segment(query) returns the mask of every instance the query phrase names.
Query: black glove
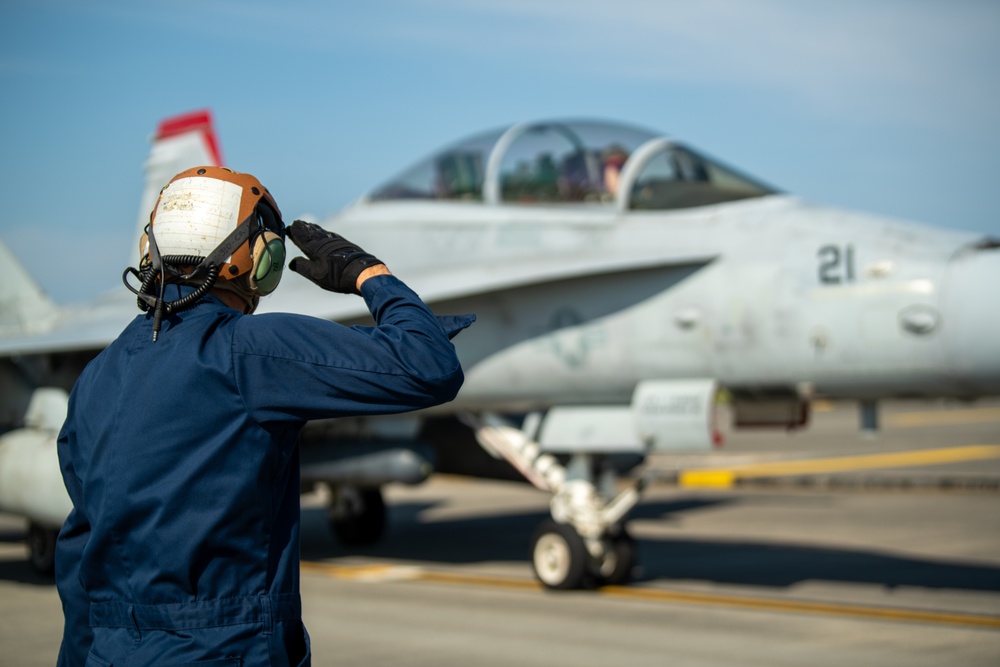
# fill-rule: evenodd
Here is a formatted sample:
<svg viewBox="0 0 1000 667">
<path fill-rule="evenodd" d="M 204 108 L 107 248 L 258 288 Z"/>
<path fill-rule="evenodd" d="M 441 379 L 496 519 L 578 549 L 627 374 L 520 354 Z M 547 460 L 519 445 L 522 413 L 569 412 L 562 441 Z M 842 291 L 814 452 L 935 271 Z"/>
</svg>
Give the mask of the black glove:
<svg viewBox="0 0 1000 667">
<path fill-rule="evenodd" d="M 295 257 L 289 264 L 290 269 L 304 276 L 322 288 L 330 291 L 348 294 L 358 294 L 357 281 L 360 274 L 366 269 L 383 263 L 375 257 L 336 233 L 327 231 L 316 225 L 296 219 L 288 229 L 288 236 L 309 258 Z"/>
</svg>

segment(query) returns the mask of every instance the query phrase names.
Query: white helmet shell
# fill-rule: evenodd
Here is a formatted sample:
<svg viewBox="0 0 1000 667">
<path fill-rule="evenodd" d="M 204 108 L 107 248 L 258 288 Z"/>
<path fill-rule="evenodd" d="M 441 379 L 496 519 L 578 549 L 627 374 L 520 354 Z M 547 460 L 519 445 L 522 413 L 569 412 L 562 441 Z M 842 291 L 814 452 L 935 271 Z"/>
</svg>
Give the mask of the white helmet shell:
<svg viewBox="0 0 1000 667">
<path fill-rule="evenodd" d="M 162 192 L 155 213 L 155 230 L 157 245 L 162 255 L 181 255 L 208 256 L 236 227 L 241 221 L 239 217 L 243 188 L 234 183 L 204 176 L 189 176 L 171 182 Z"/>
<path fill-rule="evenodd" d="M 231 281 L 256 271 L 259 262 L 254 254 L 263 251 L 256 247 L 263 245 L 265 250 L 272 239 L 285 236 L 280 211 L 267 189 L 252 175 L 233 171 L 225 167 L 206 166 L 191 168 L 175 176 L 163 189 L 151 214 L 150 226 L 155 236 L 159 256 L 179 256 L 208 257 L 241 225 L 257 220 L 269 230 L 263 237 L 251 235 L 222 261 L 218 276 L 219 281 Z M 146 237 L 141 241 L 140 254 L 144 256 L 149 250 Z M 251 275 L 251 285 L 256 286 Z"/>
</svg>

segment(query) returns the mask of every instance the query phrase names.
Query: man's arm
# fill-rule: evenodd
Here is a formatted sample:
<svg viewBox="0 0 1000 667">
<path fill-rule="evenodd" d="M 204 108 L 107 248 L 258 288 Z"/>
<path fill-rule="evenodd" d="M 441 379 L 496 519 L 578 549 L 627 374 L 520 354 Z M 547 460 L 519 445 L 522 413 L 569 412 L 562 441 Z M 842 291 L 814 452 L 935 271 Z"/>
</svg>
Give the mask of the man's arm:
<svg viewBox="0 0 1000 667">
<path fill-rule="evenodd" d="M 357 280 L 356 286 L 358 294 L 362 293 L 362 285 L 370 278 L 380 275 L 392 275 L 388 268 L 383 264 L 377 264 L 362 271 Z"/>
<path fill-rule="evenodd" d="M 239 321 L 233 347 L 238 386 L 248 407 L 260 422 L 399 412 L 429 407 L 453 400 L 465 378 L 450 337 L 473 322 L 474 316 L 439 318 L 378 259 L 339 235 L 297 220 L 287 234 L 309 258 L 295 257 L 289 267 L 328 291 L 363 295 L 377 326 L 348 328 L 326 320 L 290 315 L 265 315 Z"/>
<path fill-rule="evenodd" d="M 449 337 L 475 320 L 470 316 L 437 318 L 412 290 L 392 275 L 381 274 L 363 281 L 363 294 L 377 325 L 347 327 L 327 320 L 292 314 L 263 314 L 239 319 L 233 341 L 235 376 L 246 406 L 258 421 L 265 422 L 395 413 L 430 407 L 453 400 L 464 380 L 461 364 Z"/>
</svg>

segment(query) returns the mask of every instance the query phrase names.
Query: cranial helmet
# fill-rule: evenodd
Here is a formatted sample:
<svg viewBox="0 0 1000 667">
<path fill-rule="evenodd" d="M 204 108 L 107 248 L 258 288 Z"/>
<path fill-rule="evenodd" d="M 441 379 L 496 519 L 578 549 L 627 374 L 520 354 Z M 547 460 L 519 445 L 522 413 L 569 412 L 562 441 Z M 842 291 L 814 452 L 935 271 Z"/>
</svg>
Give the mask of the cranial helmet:
<svg viewBox="0 0 1000 667">
<path fill-rule="evenodd" d="M 240 173 L 221 167 L 206 166 L 189 169 L 175 176 L 163 189 L 151 214 L 150 227 L 160 256 L 189 256 L 206 258 L 219 267 L 218 280 L 230 282 L 249 273 L 249 288 L 260 294 L 269 294 L 277 285 L 283 268 L 284 254 L 284 227 L 277 204 L 263 185 L 253 175 Z"/>
<path fill-rule="evenodd" d="M 140 244 L 140 269 L 127 269 L 124 276 L 126 286 L 138 295 L 140 309 L 155 308 L 159 314 L 178 312 L 190 307 L 214 287 L 226 289 L 242 297 L 251 312 L 260 296 L 272 293 L 280 280 L 285 260 L 284 227 L 279 209 L 267 189 L 252 175 L 240 173 L 222 167 L 204 166 L 189 169 L 178 174 L 162 189 Z M 169 282 L 179 282 L 197 285 L 197 289 L 179 300 L 167 303 L 163 301 L 163 286 Z M 135 291 L 126 278 L 130 273 L 142 280 L 142 287 Z M 154 340 L 159 328 L 158 317 L 154 322 Z M 159 297 L 152 297 L 158 287 Z"/>
</svg>

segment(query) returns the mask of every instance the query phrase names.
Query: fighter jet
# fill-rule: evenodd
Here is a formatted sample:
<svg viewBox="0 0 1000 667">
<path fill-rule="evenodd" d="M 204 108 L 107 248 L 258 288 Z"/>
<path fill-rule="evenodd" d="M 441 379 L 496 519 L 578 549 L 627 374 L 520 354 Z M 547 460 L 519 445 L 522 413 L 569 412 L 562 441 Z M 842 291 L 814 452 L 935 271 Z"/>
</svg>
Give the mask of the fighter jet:
<svg viewBox="0 0 1000 667">
<path fill-rule="evenodd" d="M 535 574 L 548 589 L 627 581 L 635 563 L 635 545 L 627 529 L 628 512 L 640 500 L 644 477 L 619 492 L 619 480 L 651 452 L 710 449 L 719 440 L 719 396 L 724 394 L 734 427 L 805 428 L 814 398 L 858 399 L 863 429 L 876 429 L 878 399 L 921 396 L 972 398 L 1000 393 L 1000 312 L 986 307 L 1000 276 L 1000 239 L 809 204 L 673 138 L 623 124 L 579 119 L 518 123 L 459 141 L 415 164 L 322 223 L 378 255 L 440 314 L 475 312 L 479 322 L 455 341 L 468 379 L 454 403 L 402 417 L 312 423 L 303 433 L 303 488 L 322 483 L 331 488 L 330 527 L 346 543 L 367 543 L 381 536 L 386 515 L 380 487 L 391 482 L 419 483 L 431 470 L 524 479 L 552 494 L 551 517 L 538 528 L 530 546 Z M 10 427 L 21 427 L 23 408 L 37 387 L 68 387 L 83 362 L 112 340 L 128 318 L 127 292 L 88 312 L 86 323 L 42 307 L 0 341 L 0 381 L 16 389 L 1 407 Z M 317 298 L 314 287 L 292 275 L 259 310 L 293 311 L 353 324 L 370 321 L 358 299 Z M 185 166 L 170 162 L 171 174 L 149 172 L 148 194 Z M 31 310 L 7 294 L 6 312 Z"/>
</svg>

